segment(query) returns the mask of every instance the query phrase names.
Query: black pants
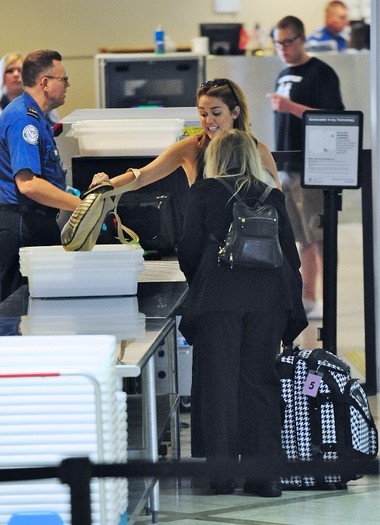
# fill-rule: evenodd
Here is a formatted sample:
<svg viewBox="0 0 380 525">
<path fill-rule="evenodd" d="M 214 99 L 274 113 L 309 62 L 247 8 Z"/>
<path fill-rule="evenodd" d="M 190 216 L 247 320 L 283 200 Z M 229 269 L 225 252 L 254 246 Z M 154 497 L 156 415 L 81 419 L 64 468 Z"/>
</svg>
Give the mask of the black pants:
<svg viewBox="0 0 380 525">
<path fill-rule="evenodd" d="M 0 210 L 0 303 L 21 286 L 23 279 L 19 269 L 19 249 L 22 247 L 54 245 L 60 245 L 60 231 L 55 216 L 43 214 L 39 212 L 19 212 L 11 210 Z"/>
<path fill-rule="evenodd" d="M 287 320 L 287 312 L 255 312 L 244 314 L 230 313 L 213 313 L 201 316 L 196 323 L 193 353 L 192 422 L 192 452 L 196 456 L 237 458 L 239 454 L 246 457 L 258 454 L 262 456 L 281 456 L 281 446 L 280 383 L 275 368 L 275 358 L 280 348 L 282 334 Z"/>
</svg>

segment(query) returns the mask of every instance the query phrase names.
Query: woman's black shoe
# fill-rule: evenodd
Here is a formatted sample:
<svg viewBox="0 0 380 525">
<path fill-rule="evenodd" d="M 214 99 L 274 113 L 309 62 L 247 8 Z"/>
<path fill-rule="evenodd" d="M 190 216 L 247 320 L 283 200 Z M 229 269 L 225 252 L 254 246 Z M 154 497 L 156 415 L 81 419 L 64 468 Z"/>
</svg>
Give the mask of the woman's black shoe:
<svg viewBox="0 0 380 525">
<path fill-rule="evenodd" d="M 234 482 L 227 482 L 225 483 L 219 482 L 212 480 L 210 483 L 210 487 L 214 494 L 217 495 L 224 495 L 231 494 L 234 492 L 235 486 L 236 486 Z"/>
<path fill-rule="evenodd" d="M 245 483 L 243 489 L 245 493 L 254 494 L 261 497 L 280 497 L 282 494 L 281 483 L 278 481 L 251 481 L 247 480 Z"/>
</svg>

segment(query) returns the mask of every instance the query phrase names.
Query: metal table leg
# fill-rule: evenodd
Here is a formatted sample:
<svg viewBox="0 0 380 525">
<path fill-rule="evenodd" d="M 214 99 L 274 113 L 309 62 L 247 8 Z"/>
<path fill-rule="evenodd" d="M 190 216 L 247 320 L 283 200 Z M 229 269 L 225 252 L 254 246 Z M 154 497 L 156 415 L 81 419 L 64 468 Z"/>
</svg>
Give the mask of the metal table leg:
<svg viewBox="0 0 380 525">
<path fill-rule="evenodd" d="M 175 325 L 167 337 L 168 359 L 168 369 L 169 393 L 178 396 L 178 375 L 177 352 L 177 338 L 176 327 Z M 171 439 L 172 455 L 173 459 L 180 459 L 180 428 L 179 407 L 179 403 L 177 403 L 171 414 Z"/>
<path fill-rule="evenodd" d="M 144 436 L 147 447 L 147 459 L 157 463 L 158 457 L 157 420 L 156 397 L 155 374 L 155 366 L 154 357 L 151 356 L 142 371 L 142 401 L 143 405 L 144 431 Z M 150 508 L 152 515 L 152 522 L 157 524 L 159 508 L 159 483 L 157 480 L 153 485 L 150 497 Z"/>
</svg>

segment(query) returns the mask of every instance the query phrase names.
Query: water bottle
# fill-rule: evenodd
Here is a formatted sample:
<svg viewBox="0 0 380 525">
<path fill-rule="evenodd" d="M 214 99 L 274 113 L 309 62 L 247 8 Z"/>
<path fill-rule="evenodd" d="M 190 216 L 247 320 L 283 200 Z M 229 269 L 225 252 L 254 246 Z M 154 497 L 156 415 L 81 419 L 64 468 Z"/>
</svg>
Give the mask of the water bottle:
<svg viewBox="0 0 380 525">
<path fill-rule="evenodd" d="M 161 54 L 165 53 L 165 34 L 163 29 L 159 27 L 160 28 L 157 28 L 154 34 L 154 37 L 155 51 L 157 54 Z"/>
</svg>

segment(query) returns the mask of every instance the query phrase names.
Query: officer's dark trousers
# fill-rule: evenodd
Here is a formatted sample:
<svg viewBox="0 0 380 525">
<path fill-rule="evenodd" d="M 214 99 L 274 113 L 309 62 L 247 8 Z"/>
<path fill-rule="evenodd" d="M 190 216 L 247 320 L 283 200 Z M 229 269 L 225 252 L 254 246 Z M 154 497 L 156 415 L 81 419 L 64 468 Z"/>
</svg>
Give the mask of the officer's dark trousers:
<svg viewBox="0 0 380 525">
<path fill-rule="evenodd" d="M 60 231 L 54 215 L 48 215 L 37 212 L 19 212 L 11 210 L 0 209 L 0 302 L 19 288 L 23 282 L 22 276 L 19 269 L 19 248 L 24 247 L 35 246 L 56 245 L 61 244 L 60 237 Z"/>
</svg>

